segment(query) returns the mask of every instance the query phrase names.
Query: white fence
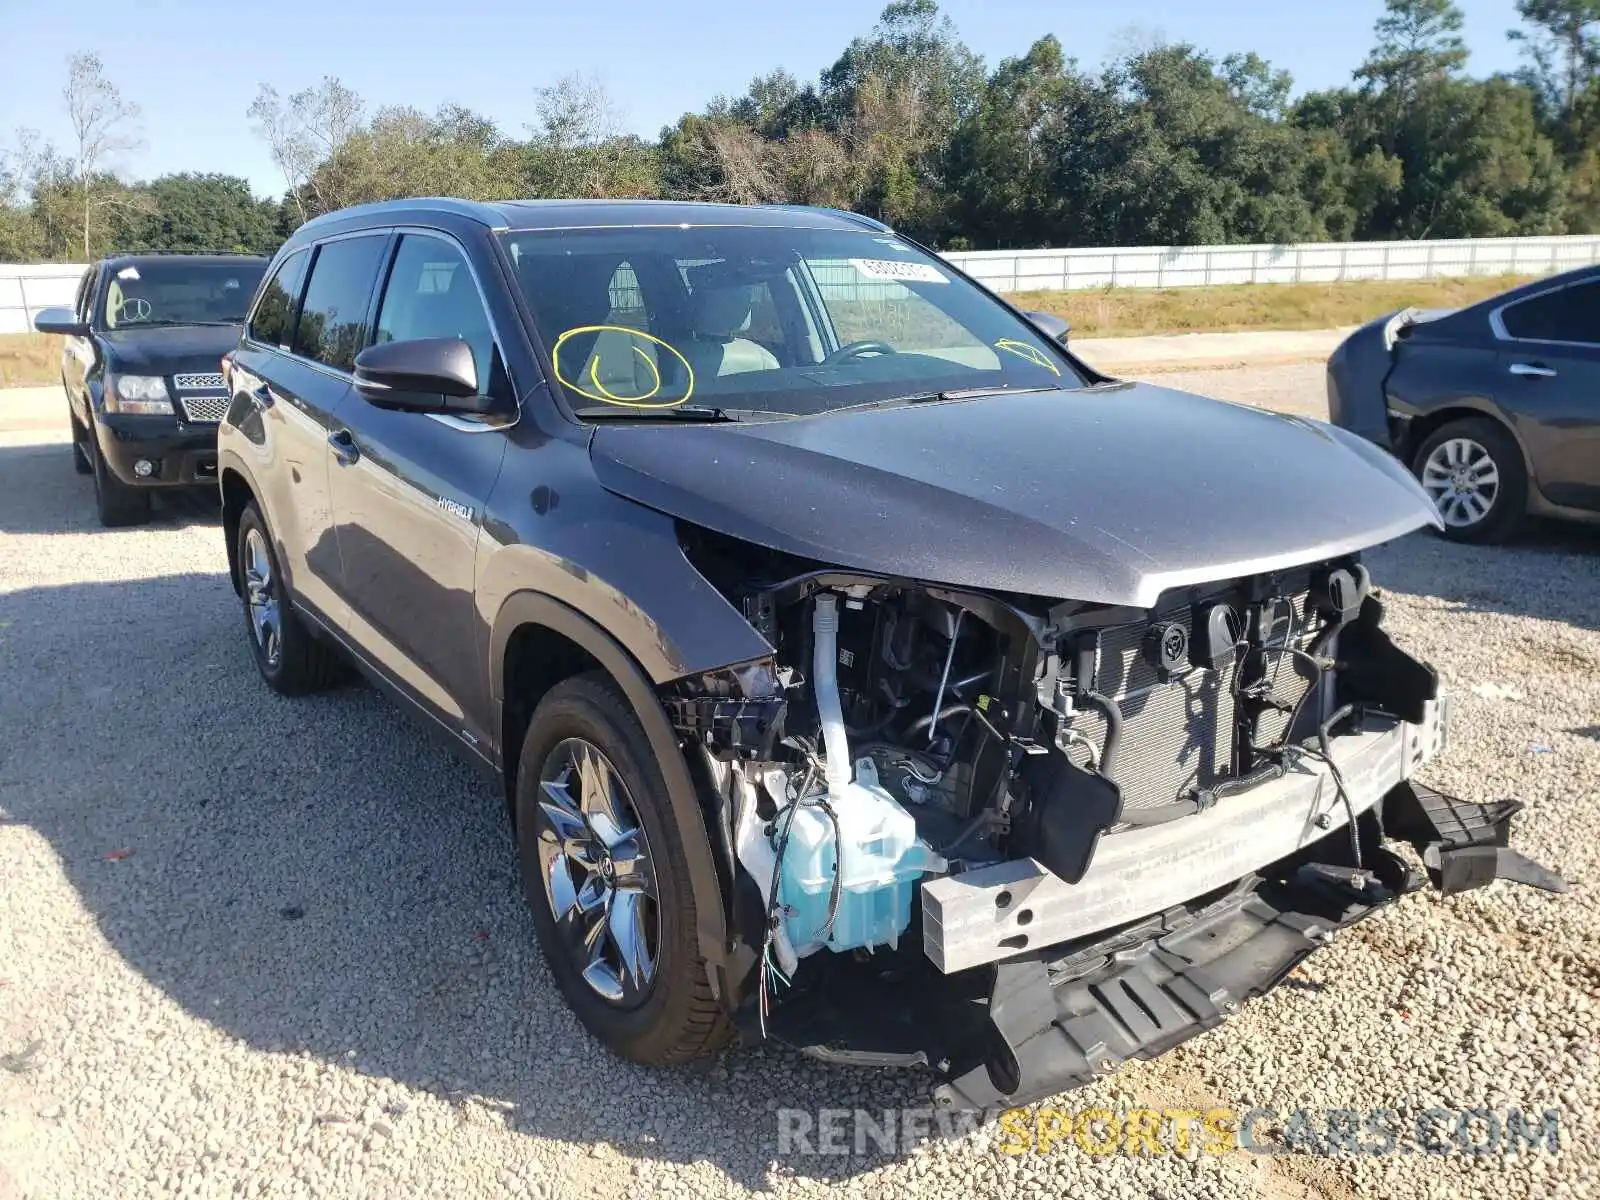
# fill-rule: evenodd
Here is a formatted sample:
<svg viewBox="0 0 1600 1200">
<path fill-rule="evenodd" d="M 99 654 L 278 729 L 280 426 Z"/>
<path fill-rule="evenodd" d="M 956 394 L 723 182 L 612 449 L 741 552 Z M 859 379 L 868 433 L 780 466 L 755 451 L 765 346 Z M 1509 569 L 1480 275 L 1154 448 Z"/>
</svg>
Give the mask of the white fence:
<svg viewBox="0 0 1600 1200">
<path fill-rule="evenodd" d="M 77 288 L 86 267 L 82 265 L 14 265 L 0 264 L 0 333 L 17 333 L 31 329 L 32 318 L 40 309 L 55 305 L 72 306 Z"/>
<path fill-rule="evenodd" d="M 1066 290 L 1108 287 L 1148 288 L 1253 283 L 1322 282 L 1506 274 L 1541 275 L 1600 261 L 1600 236 L 1563 236 L 1395 242 L 1317 243 L 1290 245 L 1236 245 L 1009 251 L 949 252 L 943 257 L 997 291 Z"/>
<path fill-rule="evenodd" d="M 1426 241 L 1172 247 L 1088 248 L 1056 250 L 949 252 L 944 258 L 997 291 L 1200 286 L 1215 284 L 1305 282 L 1505 274 L 1540 275 L 1600 262 L 1600 236 L 1564 236 Z M 44 306 L 71 305 L 83 265 L 0 265 L 0 334 L 29 330 L 33 315 Z"/>
</svg>

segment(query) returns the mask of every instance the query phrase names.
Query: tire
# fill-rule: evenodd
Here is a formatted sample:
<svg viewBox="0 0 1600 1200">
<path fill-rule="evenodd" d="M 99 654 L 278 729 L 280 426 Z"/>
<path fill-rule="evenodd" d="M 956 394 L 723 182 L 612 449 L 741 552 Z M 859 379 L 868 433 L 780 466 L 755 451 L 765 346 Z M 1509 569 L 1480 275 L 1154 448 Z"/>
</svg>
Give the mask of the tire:
<svg viewBox="0 0 1600 1200">
<path fill-rule="evenodd" d="M 98 517 L 102 526 L 110 528 L 140 525 L 148 522 L 151 514 L 151 496 L 149 490 L 133 487 L 122 482 L 108 466 L 92 431 L 85 431 L 84 448 L 89 457 Z"/>
<path fill-rule="evenodd" d="M 1526 515 L 1529 480 L 1520 446 L 1505 428 L 1489 418 L 1475 417 L 1450 422 L 1435 430 L 1418 448 L 1412 466 L 1414 473 L 1433 499 L 1446 523 L 1441 535 L 1450 540 L 1467 543 L 1486 543 L 1502 541 L 1514 532 Z M 1457 490 L 1462 484 L 1468 489 L 1465 493 Z"/>
<path fill-rule="evenodd" d="M 345 664 L 336 648 L 317 638 L 295 611 L 282 576 L 271 537 L 258 507 L 252 502 L 242 511 L 237 530 L 237 556 L 244 621 L 256 666 L 266 684 L 283 695 L 300 695 L 331 688 L 345 679 Z"/>
<path fill-rule="evenodd" d="M 544 954 L 566 1001 L 589 1032 L 622 1058 L 647 1065 L 673 1065 L 707 1054 L 726 1043 L 732 1028 L 709 987 L 706 966 L 697 949 L 696 914 L 685 853 L 661 772 L 646 735 L 625 697 L 604 672 L 570 678 L 550 690 L 534 712 L 520 754 L 515 804 L 522 882 Z M 611 775 L 605 803 L 596 803 L 579 783 L 585 762 Z M 584 843 L 579 859 L 562 852 L 557 825 L 567 827 L 566 844 Z M 584 948 L 582 933 L 599 928 L 592 951 Z M 644 954 L 627 954 L 629 944 L 644 946 Z M 632 828 L 639 836 L 615 836 Z M 564 898 L 574 903 L 558 912 Z"/>
<path fill-rule="evenodd" d="M 71 428 L 71 449 L 74 472 L 81 475 L 93 475 L 94 469 L 90 456 L 87 431 L 72 412 L 69 405 L 69 417 Z"/>
</svg>

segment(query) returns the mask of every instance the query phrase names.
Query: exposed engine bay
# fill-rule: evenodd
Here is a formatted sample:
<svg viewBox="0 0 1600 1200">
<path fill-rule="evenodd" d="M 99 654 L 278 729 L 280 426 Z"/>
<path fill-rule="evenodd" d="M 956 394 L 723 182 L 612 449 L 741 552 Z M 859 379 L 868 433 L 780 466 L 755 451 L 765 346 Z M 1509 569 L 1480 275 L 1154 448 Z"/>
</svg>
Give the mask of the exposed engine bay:
<svg viewBox="0 0 1600 1200">
<path fill-rule="evenodd" d="M 681 733 L 701 747 L 706 790 L 717 798 L 734 922 L 749 954 L 743 1014 L 758 1035 L 780 1037 L 827 1059 L 932 1064 L 947 1077 L 940 1102 L 972 1106 L 1014 1101 L 1086 1081 L 1122 1058 L 1149 1056 L 1220 1019 L 1243 997 L 1268 989 L 1332 930 L 1421 885 L 1421 877 L 1382 844 L 1387 836 L 1412 841 L 1447 891 L 1505 877 L 1552 887 L 1560 883 L 1504 846 L 1511 807 L 1466 805 L 1413 783 L 1413 770 L 1442 747 L 1447 710 L 1434 673 L 1391 642 L 1367 570 L 1356 555 L 1299 569 L 1169 591 L 1152 610 L 995 596 L 833 571 L 690 529 L 684 551 L 775 649 L 774 658 L 680 684 L 668 701 Z M 1019 989 L 1054 1016 L 1015 1031 L 1001 1018 L 1008 994 Z M 1275 950 L 1223 966 L 1214 956 L 1247 943 Z M 1170 950 L 1205 926 L 1206 957 Z M 1000 1028 L 1004 1050 L 970 1026 L 978 1018 Z M 1122 991 L 1099 988 L 1108 972 L 1123 972 Z"/>
</svg>

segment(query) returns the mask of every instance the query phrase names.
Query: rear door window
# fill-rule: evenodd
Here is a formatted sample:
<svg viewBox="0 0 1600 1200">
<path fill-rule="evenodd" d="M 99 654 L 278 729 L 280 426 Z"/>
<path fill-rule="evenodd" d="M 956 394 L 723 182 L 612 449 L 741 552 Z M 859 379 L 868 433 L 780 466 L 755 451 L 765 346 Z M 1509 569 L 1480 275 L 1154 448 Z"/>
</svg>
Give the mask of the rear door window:
<svg viewBox="0 0 1600 1200">
<path fill-rule="evenodd" d="M 381 260 L 388 242 L 387 232 L 332 241 L 318 247 L 301 307 L 292 352 L 346 373 L 353 370 L 355 357 L 365 343 L 368 308 Z"/>
<path fill-rule="evenodd" d="M 264 287 L 248 326 L 248 335 L 251 339 L 282 349 L 289 349 L 295 309 L 310 252 L 301 249 L 287 257 Z"/>
<path fill-rule="evenodd" d="M 1511 337 L 1520 339 L 1589 344 L 1600 344 L 1600 281 L 1573 285 L 1508 306 L 1501 314 L 1506 331 Z"/>
</svg>

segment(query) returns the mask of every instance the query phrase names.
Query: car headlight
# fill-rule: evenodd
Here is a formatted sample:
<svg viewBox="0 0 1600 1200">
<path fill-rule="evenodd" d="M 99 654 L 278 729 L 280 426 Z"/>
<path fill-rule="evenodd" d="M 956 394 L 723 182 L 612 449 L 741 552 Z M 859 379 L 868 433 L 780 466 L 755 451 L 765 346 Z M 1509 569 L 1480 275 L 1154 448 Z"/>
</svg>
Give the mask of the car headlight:
<svg viewBox="0 0 1600 1200">
<path fill-rule="evenodd" d="M 123 413 L 169 415 L 173 413 L 172 403 L 164 379 L 158 376 L 116 375 L 108 376 L 105 395 L 105 407 L 107 411 Z"/>
</svg>

